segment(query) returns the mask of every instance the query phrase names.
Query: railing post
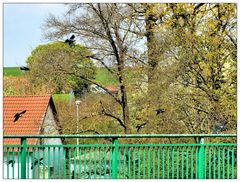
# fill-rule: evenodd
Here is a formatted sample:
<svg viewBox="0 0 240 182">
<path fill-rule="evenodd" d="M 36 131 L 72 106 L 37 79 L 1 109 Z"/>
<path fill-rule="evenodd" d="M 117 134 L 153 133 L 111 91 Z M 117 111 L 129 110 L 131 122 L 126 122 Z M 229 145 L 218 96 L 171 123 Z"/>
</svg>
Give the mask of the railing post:
<svg viewBox="0 0 240 182">
<path fill-rule="evenodd" d="M 204 151 L 204 147 L 205 146 L 201 145 L 199 149 L 198 156 L 197 170 L 198 168 L 197 173 L 197 178 L 200 179 L 204 179 L 205 167 L 205 158 Z M 205 144 L 204 143 L 204 139 L 203 137 L 199 137 L 199 144 Z"/>
<path fill-rule="evenodd" d="M 112 144 L 114 145 L 112 159 L 112 177 L 110 178 L 114 179 L 117 179 L 119 177 L 118 172 L 119 172 L 118 163 L 118 138 L 113 138 Z"/>
<path fill-rule="evenodd" d="M 26 138 L 21 138 L 21 147 L 22 145 L 21 150 L 22 148 L 21 153 L 21 179 L 26 179 L 26 147 L 27 145 Z"/>
</svg>

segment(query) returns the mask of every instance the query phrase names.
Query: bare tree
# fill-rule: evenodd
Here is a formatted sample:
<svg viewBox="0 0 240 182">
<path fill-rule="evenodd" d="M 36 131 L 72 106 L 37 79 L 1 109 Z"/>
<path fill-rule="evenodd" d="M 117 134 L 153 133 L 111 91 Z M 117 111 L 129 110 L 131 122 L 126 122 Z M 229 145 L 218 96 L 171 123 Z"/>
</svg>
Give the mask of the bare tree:
<svg viewBox="0 0 240 182">
<path fill-rule="evenodd" d="M 47 18 L 44 28 L 48 30 L 45 35 L 47 38 L 52 40 L 62 38 L 66 35 L 73 33 L 77 35 L 87 48 L 94 52 L 89 57 L 95 60 L 103 66 L 117 79 L 120 90 L 121 97 L 119 98 L 108 92 L 121 107 L 122 113 L 122 117 L 113 115 L 112 113 L 107 112 L 102 103 L 102 110 L 104 114 L 115 119 L 120 123 L 126 133 L 130 133 L 129 109 L 126 85 L 124 75 L 127 65 L 131 62 L 129 58 L 130 52 L 136 43 L 135 35 L 129 31 L 134 25 L 133 20 L 129 19 L 126 12 L 127 11 L 126 4 L 117 4 L 73 4 L 69 6 L 68 17 L 61 19 L 52 15 Z M 91 80 L 87 79 L 88 81 L 101 87 L 107 91 L 102 85 Z M 86 79 L 83 76 L 82 79 Z"/>
</svg>

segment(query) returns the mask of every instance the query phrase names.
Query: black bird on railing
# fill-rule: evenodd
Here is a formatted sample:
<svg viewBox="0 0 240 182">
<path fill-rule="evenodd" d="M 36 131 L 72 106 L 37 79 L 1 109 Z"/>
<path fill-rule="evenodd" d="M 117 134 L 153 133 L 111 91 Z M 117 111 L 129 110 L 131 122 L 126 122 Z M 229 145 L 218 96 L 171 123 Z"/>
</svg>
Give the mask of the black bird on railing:
<svg viewBox="0 0 240 182">
<path fill-rule="evenodd" d="M 33 169 L 33 165 L 34 166 L 38 164 L 38 159 L 35 158 L 34 162 L 32 164 L 31 169 Z M 42 158 L 39 159 L 39 164 L 43 164 L 41 161 L 44 159 Z"/>
<path fill-rule="evenodd" d="M 24 66 L 20 67 L 20 70 L 28 71 L 31 70 L 27 67 Z"/>
<path fill-rule="evenodd" d="M 66 38 L 65 43 L 67 43 L 71 48 L 74 42 L 75 42 L 74 37 L 75 39 L 75 35 L 73 35 L 69 38 L 71 39 L 67 39 Z"/>
<path fill-rule="evenodd" d="M 140 129 L 144 128 L 147 123 L 145 123 L 147 122 L 143 123 L 139 125 L 136 126 L 137 130 L 138 133 L 140 130 Z"/>
<path fill-rule="evenodd" d="M 23 111 L 15 114 L 14 117 L 15 118 L 14 121 L 15 122 L 21 117 L 22 117 L 23 114 L 26 113 L 26 110 Z"/>
<path fill-rule="evenodd" d="M 8 162 L 6 161 L 9 165 L 11 164 L 12 168 L 15 162 L 15 160 L 9 160 Z"/>
<path fill-rule="evenodd" d="M 156 115 L 157 115 L 166 111 L 162 109 L 156 109 L 155 112 L 156 110 Z"/>
</svg>

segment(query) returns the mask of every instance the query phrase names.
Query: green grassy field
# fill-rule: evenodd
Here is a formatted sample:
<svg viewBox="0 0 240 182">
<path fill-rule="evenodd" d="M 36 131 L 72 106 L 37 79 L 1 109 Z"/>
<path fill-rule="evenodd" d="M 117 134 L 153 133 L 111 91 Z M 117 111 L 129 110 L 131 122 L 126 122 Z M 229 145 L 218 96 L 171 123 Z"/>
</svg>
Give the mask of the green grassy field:
<svg viewBox="0 0 240 182">
<path fill-rule="evenodd" d="M 18 77 L 24 75 L 24 71 L 21 71 L 19 67 L 4 67 L 3 70 L 3 75 L 6 76 L 11 76 Z"/>
<path fill-rule="evenodd" d="M 66 101 L 70 102 L 70 94 L 68 93 L 66 94 L 54 94 L 52 95 L 54 103 L 55 102 L 62 101 Z M 72 99 L 74 102 L 74 96 L 73 94 Z"/>
<path fill-rule="evenodd" d="M 97 71 L 95 78 L 95 80 L 96 82 L 101 84 L 105 86 L 112 85 L 116 85 L 117 83 L 117 82 L 107 70 L 103 68 L 98 68 Z M 5 67 L 4 66 L 3 71 L 4 76 L 11 76 L 16 77 L 23 76 L 25 72 L 20 70 L 19 67 Z"/>
<path fill-rule="evenodd" d="M 104 68 L 98 68 L 97 71 L 95 80 L 96 82 L 101 84 L 105 86 L 111 85 L 115 85 L 117 84 L 117 80 L 113 78 L 113 76 Z"/>
</svg>

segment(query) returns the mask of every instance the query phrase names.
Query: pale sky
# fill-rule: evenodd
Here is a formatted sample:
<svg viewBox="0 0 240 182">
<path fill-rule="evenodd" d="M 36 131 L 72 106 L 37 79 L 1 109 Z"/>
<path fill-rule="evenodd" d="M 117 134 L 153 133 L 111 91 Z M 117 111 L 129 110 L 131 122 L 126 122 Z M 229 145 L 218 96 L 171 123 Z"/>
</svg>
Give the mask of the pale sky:
<svg viewBox="0 0 240 182">
<path fill-rule="evenodd" d="M 41 27 L 49 13 L 60 16 L 64 13 L 66 9 L 66 5 L 60 4 L 31 4 L 27 3 L 15 4 L 5 3 L 3 6 L 3 11 L 4 15 L 3 20 L 3 35 L 4 39 L 3 52 L 3 67 L 15 67 L 27 65 L 25 64 L 26 58 L 30 55 L 32 50 L 38 45 L 47 43 L 47 40 L 44 39 L 42 35 L 43 33 Z"/>
</svg>

